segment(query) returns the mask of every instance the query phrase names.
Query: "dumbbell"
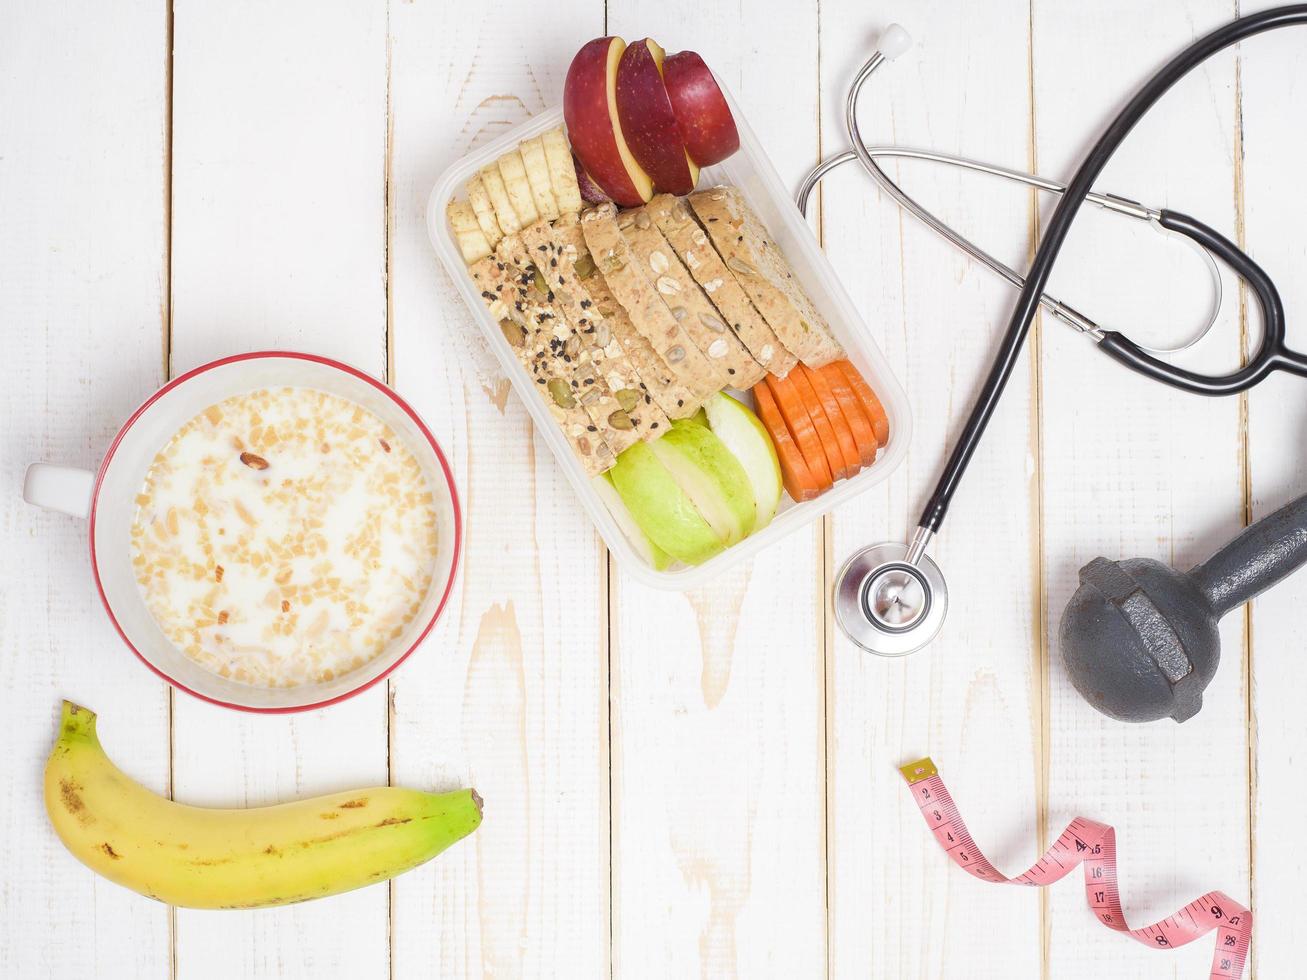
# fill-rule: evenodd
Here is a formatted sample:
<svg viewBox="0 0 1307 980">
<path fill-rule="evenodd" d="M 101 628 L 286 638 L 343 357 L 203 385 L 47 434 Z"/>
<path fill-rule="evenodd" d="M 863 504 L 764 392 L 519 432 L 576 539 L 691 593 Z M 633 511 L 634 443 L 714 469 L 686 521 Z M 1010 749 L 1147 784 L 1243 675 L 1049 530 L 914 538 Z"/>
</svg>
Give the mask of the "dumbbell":
<svg viewBox="0 0 1307 980">
<path fill-rule="evenodd" d="M 1202 693 L 1216 672 L 1220 654 L 1219 619 L 1307 563 L 1307 498 L 1306 494 L 1250 526 L 1208 560 L 1183 574 L 1155 560 L 1138 558 L 1117 562 L 1098 556 L 1079 571 L 1080 585 L 1063 613 L 1059 634 L 1062 657 L 1075 689 L 1095 708 L 1116 720 L 1142 722 L 1168 717 L 1183 723 L 1202 707 Z"/>
</svg>

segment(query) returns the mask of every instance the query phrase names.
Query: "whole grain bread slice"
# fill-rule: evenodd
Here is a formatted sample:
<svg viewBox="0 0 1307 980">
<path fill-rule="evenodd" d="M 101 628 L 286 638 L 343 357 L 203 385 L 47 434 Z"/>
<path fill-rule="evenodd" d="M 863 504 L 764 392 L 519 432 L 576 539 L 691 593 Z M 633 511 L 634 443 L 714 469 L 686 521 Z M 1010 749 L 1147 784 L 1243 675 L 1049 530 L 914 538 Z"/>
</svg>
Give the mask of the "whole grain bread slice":
<svg viewBox="0 0 1307 980">
<path fill-rule="evenodd" d="M 735 187 L 719 186 L 689 195 L 689 205 L 728 269 L 784 345 L 810 367 L 819 367 L 844 356 L 843 350 L 830 333 L 829 326 L 795 279 L 788 263 L 760 220 Z"/>
<path fill-rule="evenodd" d="M 489 256 L 470 266 L 468 271 L 518 360 L 526 369 L 551 417 L 563 432 L 587 475 L 593 477 L 613 467 L 617 456 L 597 429 L 583 405 L 574 398 L 555 399 L 547 388 L 551 379 L 570 391 L 569 379 L 544 373 L 542 359 L 535 356 L 537 325 L 528 321 L 526 305 L 519 297 L 519 289 L 531 285 L 532 275 L 524 273 L 496 256 Z M 524 275 L 529 279 L 526 283 L 521 282 Z"/>
<path fill-rule="evenodd" d="M 595 303 L 575 271 L 576 250 L 565 246 L 548 222 L 540 220 L 523 229 L 521 237 L 536 267 L 545 277 L 556 304 L 566 317 L 573 333 L 566 343 L 570 347 L 576 347 L 579 356 L 586 357 L 625 411 L 634 429 L 644 441 L 651 441 L 666 433 L 671 427 L 667 416 L 654 400 L 605 319 L 595 307 Z"/>
<path fill-rule="evenodd" d="M 797 357 L 784 346 L 725 265 L 703 230 L 695 220 L 685 202 L 669 194 L 662 194 L 654 197 L 646 207 L 663 235 L 717 310 L 756 361 L 768 372 L 783 378 L 797 363 Z"/>
<path fill-rule="evenodd" d="M 719 371 L 724 370 L 727 375 L 722 385 L 745 390 L 760 381 L 767 373 L 750 354 L 685 267 L 655 223 L 648 209 L 642 207 L 620 215 L 619 225 L 633 252 L 691 339 Z"/>
<path fill-rule="evenodd" d="M 640 439 L 631 420 L 595 367 L 545 279 L 544 272 L 538 269 L 520 236 L 513 234 L 504 237 L 495 250 L 498 257 L 517 271 L 515 309 L 519 303 L 529 329 L 536 332 L 528 337 L 537 378 L 546 378 L 544 387 L 552 398 L 566 409 L 574 400 L 583 406 L 595 428 L 616 455 Z"/>
<path fill-rule="evenodd" d="M 633 254 L 618 225 L 615 206 L 610 202 L 585 212 L 581 220 L 582 232 L 596 266 L 615 298 L 625 310 L 635 328 L 641 333 L 681 383 L 691 391 L 700 404 L 724 385 L 713 365 L 695 345 L 643 271 L 640 263 Z"/>
<path fill-rule="evenodd" d="M 633 325 L 625 310 L 613 295 L 607 283 L 597 269 L 581 230 L 578 214 L 562 215 L 553 225 L 555 237 L 594 304 L 594 309 L 603 317 L 655 402 L 672 419 L 690 417 L 697 409 L 696 395 L 679 381 L 645 338 Z"/>
</svg>

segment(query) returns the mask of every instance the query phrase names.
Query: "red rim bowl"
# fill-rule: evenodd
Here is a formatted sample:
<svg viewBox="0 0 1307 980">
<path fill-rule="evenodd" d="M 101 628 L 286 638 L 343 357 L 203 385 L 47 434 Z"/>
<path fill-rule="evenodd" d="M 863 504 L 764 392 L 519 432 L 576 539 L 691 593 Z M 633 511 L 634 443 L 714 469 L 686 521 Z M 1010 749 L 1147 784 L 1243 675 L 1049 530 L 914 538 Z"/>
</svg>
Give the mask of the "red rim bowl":
<svg viewBox="0 0 1307 980">
<path fill-rule="evenodd" d="M 295 351 L 268 350 L 229 356 L 206 363 L 173 379 L 159 389 L 137 408 L 121 427 L 109 447 L 95 477 L 89 516 L 89 535 L 91 566 L 96 588 L 105 611 L 119 636 L 145 666 L 173 687 L 201 700 L 227 708 L 259 714 L 281 714 L 315 710 L 352 698 L 387 678 L 421 646 L 442 615 L 456 581 L 461 558 L 462 518 L 459 496 L 450 466 L 438 442 L 418 413 L 389 386 L 354 367 L 327 357 Z M 449 573 L 438 602 L 429 620 L 402 654 L 378 674 L 344 693 L 319 701 L 301 705 L 277 706 L 252 706 L 225 701 L 190 688 L 165 672 L 143 654 L 127 635 L 114 613 L 103 586 L 96 551 L 96 523 L 100 491 L 108 469 L 120 445 L 137 420 L 157 401 L 183 383 L 196 376 L 232 363 L 269 358 L 303 360 L 334 368 L 368 384 L 387 397 L 412 421 L 429 445 L 439 465 L 449 493 L 454 519 L 453 548 Z"/>
</svg>

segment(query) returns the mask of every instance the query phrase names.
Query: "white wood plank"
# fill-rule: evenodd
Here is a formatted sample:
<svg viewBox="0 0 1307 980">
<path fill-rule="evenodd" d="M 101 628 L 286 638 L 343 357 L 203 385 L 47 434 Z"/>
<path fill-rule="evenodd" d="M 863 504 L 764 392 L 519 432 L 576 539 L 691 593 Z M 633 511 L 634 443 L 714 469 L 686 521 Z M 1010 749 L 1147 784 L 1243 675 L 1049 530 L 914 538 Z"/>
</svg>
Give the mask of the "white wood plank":
<svg viewBox="0 0 1307 980">
<path fill-rule="evenodd" d="M 828 663 L 831 974 L 839 977 L 1040 976 L 1040 897 L 978 882 L 952 866 L 923 823 L 896 767 L 929 753 L 940 767 L 979 844 L 999 867 L 1014 874 L 1034 859 L 1042 795 L 1042 672 L 1038 635 L 1038 513 L 1032 368 L 1028 354 L 1019 365 L 933 551 L 950 586 L 948 621 L 932 647 L 899 662 L 859 651 L 834 627 Z M 984 268 L 967 260 L 880 194 L 866 176 L 851 167 L 830 180 L 824 196 L 824 244 L 907 391 L 913 412 L 913 449 L 886 487 L 838 510 L 833 517 L 833 569 L 866 544 L 910 536 L 990 360 L 1014 295 Z M 861 117 L 868 139 L 937 148 L 1024 169 L 1029 153 L 1026 3 L 971 5 L 939 2 L 900 12 L 916 46 L 867 84 Z M 908 163 L 890 169 L 911 193 L 1008 263 L 1025 262 L 1032 210 L 1026 192 L 947 168 Z M 842 110 L 845 87 L 887 23 L 854 2 L 823 4 L 822 68 L 825 153 L 847 146 Z"/>
<path fill-rule="evenodd" d="M 56 729 L 60 698 L 69 697 L 97 710 L 105 748 L 125 771 L 161 793 L 168 785 L 167 692 L 118 639 L 99 605 L 88 566 L 86 523 L 26 506 L 19 493 L 26 464 L 41 459 L 94 469 L 121 421 L 161 382 L 165 292 L 166 4 L 147 1 L 115 5 L 9 5 L 0 24 L 0 323 L 8 368 L 0 396 L 0 473 L 5 490 L 0 510 L 6 556 L 0 592 L 0 713 L 5 725 L 5 750 L 0 756 L 0 868 L 0 976 L 96 975 L 109 962 L 126 976 L 165 972 L 169 953 L 169 910 L 97 877 L 68 854 L 49 827 L 42 798 L 42 772 Z"/>
<path fill-rule="evenodd" d="M 434 256 L 423 221 L 428 194 L 443 169 L 471 149 L 561 98 L 562 78 L 577 45 L 603 29 L 603 4 L 597 0 L 542 5 L 516 0 L 451 17 L 441 5 L 397 4 L 390 9 L 393 133 L 391 272 L 395 382 L 434 428 L 454 467 L 466 519 L 466 545 L 460 582 L 443 623 L 393 682 L 395 715 L 391 757 L 394 782 L 424 787 L 476 786 L 486 800 L 485 822 L 470 841 L 394 884 L 393 961 L 396 977 L 601 977 L 609 970 L 606 574 L 602 545 L 542 439 L 534 439 L 529 419 Z"/>
<path fill-rule="evenodd" d="M 1304 792 L 1302 707 L 1307 687 L 1297 661 L 1304 642 L 1303 610 L 1307 603 L 1307 573 L 1300 572 L 1254 602 L 1251 614 L 1251 706 L 1254 729 L 1253 865 L 1255 926 L 1251 976 L 1270 978 L 1300 973 L 1302 960 L 1298 911 L 1307 865 L 1296 842 L 1307 797 Z M 1307 149 L 1307 137 L 1298 126 L 1286 125 L 1307 96 L 1307 81 L 1300 69 L 1303 32 L 1300 27 L 1249 41 L 1241 50 L 1243 182 L 1246 249 L 1275 281 L 1287 311 L 1288 342 L 1299 350 L 1307 346 L 1301 311 L 1307 310 L 1307 285 L 1302 279 L 1307 243 L 1299 233 L 1307 214 L 1307 203 L 1299 192 L 1301 170 L 1295 164 Z M 1253 519 L 1261 518 L 1307 491 L 1307 462 L 1302 451 L 1307 424 L 1307 391 L 1301 378 L 1277 375 L 1256 388 L 1248 397 L 1248 455 Z M 1256 314 L 1252 315 L 1250 350 L 1259 338 Z"/>
<path fill-rule="evenodd" d="M 303 349 L 339 358 L 379 377 L 385 370 L 386 301 L 385 282 L 386 10 L 380 6 L 240 3 L 217 6 L 185 2 L 175 4 L 173 186 L 173 369 L 176 373 L 223 354 L 272 347 Z M 387 778 L 387 712 L 384 687 L 318 713 L 253 718 L 176 695 L 174 780 L 178 798 L 194 802 L 254 805 L 343 788 L 384 783 Z M 176 950 L 178 976 L 378 976 L 387 970 L 388 891 L 377 887 L 287 909 L 234 913 L 178 912 Z"/>
<path fill-rule="evenodd" d="M 1130 922 L 1147 925 L 1212 887 L 1248 899 L 1248 754 L 1240 622 L 1234 616 L 1222 630 L 1226 656 L 1199 715 L 1181 726 L 1169 721 L 1133 727 L 1100 716 L 1071 689 L 1055 647 L 1060 614 L 1076 584 L 1076 570 L 1092 558 L 1148 556 L 1187 569 L 1237 529 L 1244 511 L 1238 400 L 1186 396 L 1126 372 L 1069 331 L 1050 323 L 1045 331 L 1042 363 L 1044 561 L 1046 572 L 1046 622 L 1050 646 L 1049 831 L 1056 832 L 1077 812 L 1117 827 L 1123 901 Z M 1039 1 L 1033 8 L 1035 127 L 1039 165 L 1045 173 L 1068 176 L 1094 135 L 1143 79 L 1191 38 L 1230 18 L 1226 2 L 1143 5 L 1121 1 L 1091 8 Z M 1232 57 L 1224 55 L 1182 82 L 1134 133 L 1102 178 L 1102 187 L 1151 203 L 1189 209 L 1227 233 L 1235 227 L 1235 89 Z M 1064 258 L 1059 279 L 1067 300 L 1129 332 L 1163 325 L 1181 329 L 1198 314 L 1193 301 L 1205 293 L 1203 267 L 1184 249 L 1087 214 Z M 1048 975 L 1197 976 L 1205 972 L 1213 950 L 1209 941 L 1162 954 L 1111 934 L 1093 921 L 1078 884 L 1066 883 L 1049 894 Z M 1183 361 L 1202 369 L 1228 369 L 1237 363 L 1237 311 L 1230 305 L 1215 335 Z M 1110 85 L 1099 68 L 1110 60 Z"/>
<path fill-rule="evenodd" d="M 718 581 L 686 596 L 654 591 L 613 569 L 612 621 L 614 972 L 622 976 L 816 976 L 825 961 L 825 882 L 823 797 L 822 542 L 820 525 L 794 535 Z M 817 9 L 808 5 L 777 5 L 742 24 L 740 10 L 677 1 L 656 8 L 628 2 L 608 3 L 608 28 L 632 41 L 651 35 L 669 50 L 696 49 L 732 91 L 786 182 L 794 184 L 817 154 Z"/>
</svg>

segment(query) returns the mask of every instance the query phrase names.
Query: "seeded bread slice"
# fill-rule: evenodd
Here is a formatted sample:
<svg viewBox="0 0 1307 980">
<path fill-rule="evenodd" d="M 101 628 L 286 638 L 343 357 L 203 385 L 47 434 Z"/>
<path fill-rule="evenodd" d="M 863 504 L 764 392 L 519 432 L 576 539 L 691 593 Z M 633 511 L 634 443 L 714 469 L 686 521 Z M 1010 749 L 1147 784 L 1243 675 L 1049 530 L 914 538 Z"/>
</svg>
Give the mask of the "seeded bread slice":
<svg viewBox="0 0 1307 980">
<path fill-rule="evenodd" d="M 567 398 L 556 401 L 547 388 L 550 380 L 556 380 L 565 393 L 571 386 L 561 378 L 553 379 L 541 372 L 541 361 L 533 357 L 534 344 L 527 337 L 534 337 L 537 331 L 528 323 L 525 304 L 518 299 L 521 273 L 515 267 L 491 255 L 469 267 L 469 273 L 515 354 L 531 376 L 551 416 L 567 438 L 587 475 L 593 477 L 612 467 L 616 461 L 615 453 L 599 433 L 584 407 L 574 399 L 566 406 Z"/>
<path fill-rule="evenodd" d="M 635 430 L 643 441 L 652 441 L 670 430 L 670 423 L 665 413 L 655 402 L 603 316 L 596 310 L 594 302 L 574 270 L 576 251 L 566 247 L 546 221 L 540 220 L 523 229 L 521 236 L 537 268 L 544 274 L 558 306 L 566 317 L 575 337 L 580 341 L 580 356 L 587 357 L 625 412 Z"/>
<path fill-rule="evenodd" d="M 844 356 L 843 350 L 830 334 L 829 326 L 800 287 L 778 246 L 770 238 L 765 227 L 735 187 L 720 186 L 689 195 L 689 204 L 728 269 L 784 345 L 810 367 L 819 367 Z"/>
<path fill-rule="evenodd" d="M 559 242 L 594 304 L 594 308 L 605 320 L 654 400 L 671 419 L 685 418 L 694 414 L 698 404 L 696 396 L 678 380 L 649 343 L 635 328 L 625 310 L 613 295 L 602 275 L 598 272 L 582 233 L 577 214 L 562 216 L 554 225 L 555 238 Z"/>
<path fill-rule="evenodd" d="M 765 371 L 784 378 L 797 362 L 796 356 L 785 348 L 732 275 L 683 201 L 669 194 L 661 194 L 652 199 L 646 207 L 661 232 L 722 317 L 731 327 L 752 356 Z"/>
<path fill-rule="evenodd" d="M 648 208 L 639 208 L 621 215 L 619 224 L 634 253 L 644 266 L 659 291 L 692 340 L 719 371 L 726 371 L 722 385 L 745 390 L 763 379 L 767 373 L 749 353 L 690 274 L 654 222 Z"/>
<path fill-rule="evenodd" d="M 642 270 L 618 226 L 615 206 L 608 202 L 582 214 L 582 232 L 598 269 L 614 296 L 624 309 L 635 327 L 646 339 L 681 383 L 693 393 L 699 405 L 722 387 L 712 364 L 694 344 Z"/>
<path fill-rule="evenodd" d="M 546 391 L 566 409 L 573 399 L 584 407 L 597 431 L 617 455 L 641 439 L 632 421 L 596 369 L 579 336 L 571 326 L 545 276 L 545 270 L 539 270 L 520 235 L 506 235 L 497 246 L 496 255 L 518 271 L 515 306 L 520 302 L 530 330 L 534 325 L 535 335 L 529 337 L 533 361 L 539 361 L 537 377 L 546 377 Z M 554 381 L 566 382 L 567 390 Z"/>
</svg>

